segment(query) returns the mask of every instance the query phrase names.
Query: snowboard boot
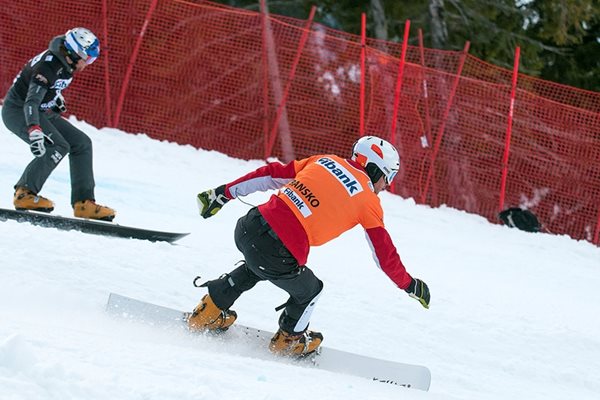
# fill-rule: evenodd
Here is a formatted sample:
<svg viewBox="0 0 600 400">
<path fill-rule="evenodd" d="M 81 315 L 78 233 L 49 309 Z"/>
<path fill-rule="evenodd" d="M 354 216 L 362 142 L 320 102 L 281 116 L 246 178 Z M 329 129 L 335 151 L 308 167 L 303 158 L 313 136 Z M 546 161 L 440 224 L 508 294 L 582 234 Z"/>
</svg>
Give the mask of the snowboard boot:
<svg viewBox="0 0 600 400">
<path fill-rule="evenodd" d="M 194 310 L 188 319 L 188 326 L 189 330 L 197 332 L 200 331 L 214 331 L 218 332 L 227 330 L 235 321 L 237 317 L 236 311 L 230 310 L 222 310 L 215 305 L 209 294 L 206 294 L 202 299 L 199 305 Z"/>
<path fill-rule="evenodd" d="M 302 356 L 307 355 L 317 350 L 323 340 L 323 336 L 320 332 L 308 331 L 298 334 L 290 334 L 280 329 L 279 329 L 272 338 L 269 345 L 269 350 L 273 353 L 285 356 Z"/>
<path fill-rule="evenodd" d="M 73 205 L 74 213 L 75 217 L 108 221 L 110 222 L 115 218 L 116 212 L 112 209 L 108 207 L 96 204 L 94 200 L 86 200 L 77 202 Z"/>
<path fill-rule="evenodd" d="M 50 200 L 38 195 L 26 188 L 22 187 L 18 187 L 14 194 L 13 203 L 16 210 L 29 210 L 36 211 L 49 212 L 53 211 L 54 207 L 54 203 Z"/>
</svg>

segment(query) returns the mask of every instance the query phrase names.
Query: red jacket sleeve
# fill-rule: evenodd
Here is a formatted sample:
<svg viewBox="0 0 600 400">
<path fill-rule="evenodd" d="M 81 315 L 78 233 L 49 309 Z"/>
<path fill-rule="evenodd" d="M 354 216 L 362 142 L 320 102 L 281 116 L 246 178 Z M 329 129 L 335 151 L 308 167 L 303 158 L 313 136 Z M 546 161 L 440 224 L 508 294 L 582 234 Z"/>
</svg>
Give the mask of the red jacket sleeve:
<svg viewBox="0 0 600 400">
<path fill-rule="evenodd" d="M 399 288 L 404 289 L 408 288 L 412 278 L 407 271 L 400 258 L 388 232 L 384 227 L 377 227 L 364 230 L 373 253 L 374 258 L 377 264 L 386 274 Z"/>
<path fill-rule="evenodd" d="M 231 182 L 226 185 L 225 195 L 231 199 L 250 194 L 259 191 L 265 191 L 273 189 L 277 189 L 283 186 L 289 182 L 295 177 L 296 173 L 295 165 L 296 160 L 284 165 L 278 162 L 270 163 Z"/>
</svg>

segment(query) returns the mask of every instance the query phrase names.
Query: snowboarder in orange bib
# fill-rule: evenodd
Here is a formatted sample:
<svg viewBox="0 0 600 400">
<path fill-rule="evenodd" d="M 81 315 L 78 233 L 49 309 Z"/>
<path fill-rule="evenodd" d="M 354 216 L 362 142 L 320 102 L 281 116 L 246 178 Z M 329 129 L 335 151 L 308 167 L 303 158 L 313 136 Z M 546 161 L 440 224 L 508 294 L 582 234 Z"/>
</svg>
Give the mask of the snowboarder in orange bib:
<svg viewBox="0 0 600 400">
<path fill-rule="evenodd" d="M 204 284 L 209 290 L 189 318 L 188 325 L 191 330 L 224 330 L 233 324 L 237 316 L 230 308 L 241 294 L 255 286 L 258 281 L 267 280 L 286 291 L 290 296 L 279 319 L 279 328 L 268 346 L 272 352 L 284 355 L 301 355 L 315 351 L 324 339 L 321 333 L 307 330 L 311 314 L 322 291 L 323 284 L 306 265 L 310 247 L 324 244 L 359 224 L 363 227 L 377 264 L 398 287 L 420 302 L 425 308 L 429 308 L 430 296 L 429 289 L 423 281 L 411 277 L 402 263 L 383 222 L 383 213 L 378 194 L 392 182 L 400 167 L 398 151 L 389 142 L 373 136 L 365 136 L 354 144 L 351 160 L 334 155 L 318 155 L 286 164 L 270 163 L 232 182 L 198 194 L 197 198 L 201 216 L 207 218 L 216 214 L 229 200 L 255 192 L 276 189 L 281 189 L 265 203 L 250 210 L 247 215 L 239 219 L 235 231 L 235 243 L 245 258 L 236 269 Z"/>
</svg>

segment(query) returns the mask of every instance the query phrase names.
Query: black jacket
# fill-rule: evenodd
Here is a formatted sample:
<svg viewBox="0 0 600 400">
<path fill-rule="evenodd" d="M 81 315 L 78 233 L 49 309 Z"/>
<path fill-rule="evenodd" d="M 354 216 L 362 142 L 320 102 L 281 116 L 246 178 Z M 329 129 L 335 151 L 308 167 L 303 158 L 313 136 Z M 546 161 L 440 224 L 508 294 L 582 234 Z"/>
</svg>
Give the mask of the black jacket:
<svg viewBox="0 0 600 400">
<path fill-rule="evenodd" d="M 28 61 L 17 76 L 7 94 L 5 102 L 11 102 L 24 107 L 25 117 L 27 126 L 39 125 L 39 111 L 46 111 L 56 106 L 56 100 L 60 95 L 61 91 L 67 88 L 72 81 L 74 70 L 67 61 L 61 49 L 64 45 L 65 35 L 54 37 L 50 42 L 48 49 Z"/>
</svg>

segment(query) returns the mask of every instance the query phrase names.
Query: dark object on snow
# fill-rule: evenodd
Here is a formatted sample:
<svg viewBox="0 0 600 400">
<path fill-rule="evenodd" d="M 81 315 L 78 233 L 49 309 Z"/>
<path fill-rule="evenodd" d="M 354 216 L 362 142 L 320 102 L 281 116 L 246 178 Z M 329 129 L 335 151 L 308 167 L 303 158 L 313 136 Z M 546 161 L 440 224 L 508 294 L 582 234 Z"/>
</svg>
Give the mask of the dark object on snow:
<svg viewBox="0 0 600 400">
<path fill-rule="evenodd" d="M 512 207 L 507 209 L 500 212 L 498 216 L 501 221 L 506 225 L 510 227 L 517 228 L 524 231 L 531 232 L 539 232 L 541 227 L 538 218 L 531 211 L 523 209 L 516 207 Z"/>
</svg>

